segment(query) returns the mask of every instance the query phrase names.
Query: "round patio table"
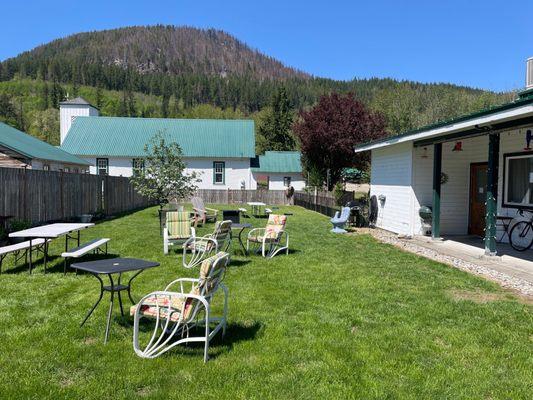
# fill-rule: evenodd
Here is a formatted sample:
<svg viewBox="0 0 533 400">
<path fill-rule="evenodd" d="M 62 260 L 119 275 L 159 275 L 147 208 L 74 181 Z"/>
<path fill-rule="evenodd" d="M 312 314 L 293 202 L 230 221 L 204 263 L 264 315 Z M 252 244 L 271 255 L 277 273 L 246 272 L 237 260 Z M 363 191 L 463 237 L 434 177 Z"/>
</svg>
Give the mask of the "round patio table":
<svg viewBox="0 0 533 400">
<path fill-rule="evenodd" d="M 100 283 L 100 293 L 99 298 L 90 310 L 81 324 L 80 327 L 84 325 L 102 299 L 104 292 L 110 292 L 110 305 L 108 311 L 104 343 L 107 343 L 110 327 L 111 316 L 114 300 L 114 294 L 117 293 L 121 314 L 124 317 L 123 303 L 122 305 L 121 291 L 126 291 L 131 302 L 135 304 L 131 294 L 131 282 L 142 272 L 147 269 L 159 266 L 160 264 L 156 262 L 132 258 L 112 258 L 106 259 L 72 264 L 70 268 L 88 272 L 98 279 Z M 129 280 L 127 284 L 121 284 L 122 273 L 132 271 L 137 271 Z M 101 275 L 107 275 L 111 285 L 104 285 Z M 113 281 L 113 275 L 119 274 L 117 282 Z"/>
<path fill-rule="evenodd" d="M 237 223 L 233 224 L 232 222 L 231 228 L 236 230 L 239 229 L 238 236 L 238 240 L 242 248 L 245 255 L 247 256 L 249 255 L 247 250 L 242 240 L 242 234 L 244 230 L 248 228 L 252 228 L 252 224 L 248 223 Z"/>
</svg>

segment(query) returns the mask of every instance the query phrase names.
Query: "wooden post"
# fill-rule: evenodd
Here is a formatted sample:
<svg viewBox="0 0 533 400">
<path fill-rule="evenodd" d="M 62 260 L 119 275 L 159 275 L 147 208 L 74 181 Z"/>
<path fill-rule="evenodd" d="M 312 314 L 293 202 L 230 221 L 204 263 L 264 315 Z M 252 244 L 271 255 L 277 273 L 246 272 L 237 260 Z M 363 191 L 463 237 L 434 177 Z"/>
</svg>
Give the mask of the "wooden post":
<svg viewBox="0 0 533 400">
<path fill-rule="evenodd" d="M 489 134 L 488 159 L 487 177 L 486 200 L 486 209 L 485 232 L 485 254 L 491 256 L 495 256 L 497 252 L 496 247 L 496 240 L 497 202 L 498 162 L 499 164 L 499 149 L 500 139 L 499 134 Z"/>
<path fill-rule="evenodd" d="M 440 211 L 441 183 L 442 161 L 442 143 L 434 144 L 433 174 L 433 193 L 432 216 L 432 239 L 440 239 Z"/>
</svg>

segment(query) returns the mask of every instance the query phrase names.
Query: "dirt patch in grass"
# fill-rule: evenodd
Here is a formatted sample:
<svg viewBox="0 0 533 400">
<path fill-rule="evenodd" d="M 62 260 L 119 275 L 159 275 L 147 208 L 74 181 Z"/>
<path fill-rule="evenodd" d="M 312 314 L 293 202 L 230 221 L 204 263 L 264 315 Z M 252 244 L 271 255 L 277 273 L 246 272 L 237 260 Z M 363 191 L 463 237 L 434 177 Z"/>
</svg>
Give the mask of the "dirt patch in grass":
<svg viewBox="0 0 533 400">
<path fill-rule="evenodd" d="M 514 293 L 491 293 L 478 291 L 456 290 L 448 291 L 448 295 L 455 300 L 467 300 L 472 301 L 479 304 L 483 304 L 496 301 L 511 301 L 516 300 L 521 303 L 530 305 L 533 304 L 533 299 L 528 296 L 518 296 Z"/>
<path fill-rule="evenodd" d="M 140 397 L 146 397 L 152 394 L 152 390 L 150 387 L 144 386 L 145 387 L 140 387 L 136 389 L 136 395 Z"/>
</svg>

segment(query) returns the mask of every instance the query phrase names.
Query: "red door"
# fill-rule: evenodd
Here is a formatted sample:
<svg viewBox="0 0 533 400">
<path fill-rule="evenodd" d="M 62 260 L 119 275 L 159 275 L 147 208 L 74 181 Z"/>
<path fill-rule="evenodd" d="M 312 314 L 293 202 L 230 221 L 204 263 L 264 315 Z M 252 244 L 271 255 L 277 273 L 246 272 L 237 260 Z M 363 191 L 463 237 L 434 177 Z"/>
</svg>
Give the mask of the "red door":
<svg viewBox="0 0 533 400">
<path fill-rule="evenodd" d="M 486 205 L 487 171 L 487 163 L 478 163 L 470 165 L 470 198 L 469 227 L 468 232 L 473 235 L 484 236 L 486 209 Z"/>
</svg>

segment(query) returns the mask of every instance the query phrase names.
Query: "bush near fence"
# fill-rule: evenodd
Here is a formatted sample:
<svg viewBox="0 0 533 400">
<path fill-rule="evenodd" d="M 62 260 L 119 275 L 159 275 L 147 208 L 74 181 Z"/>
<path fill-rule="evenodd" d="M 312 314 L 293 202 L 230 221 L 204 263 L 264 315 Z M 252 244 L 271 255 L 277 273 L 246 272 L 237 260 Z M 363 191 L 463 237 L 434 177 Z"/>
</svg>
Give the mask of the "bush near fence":
<svg viewBox="0 0 533 400">
<path fill-rule="evenodd" d="M 15 219 L 27 220 L 34 224 L 51 221 L 63 221 L 72 219 L 83 214 L 93 214 L 97 212 L 102 212 L 106 215 L 118 214 L 151 205 L 154 203 L 135 192 L 127 177 L 120 177 L 69 173 L 26 169 L 0 168 L 0 215 L 11 216 Z"/>
</svg>

